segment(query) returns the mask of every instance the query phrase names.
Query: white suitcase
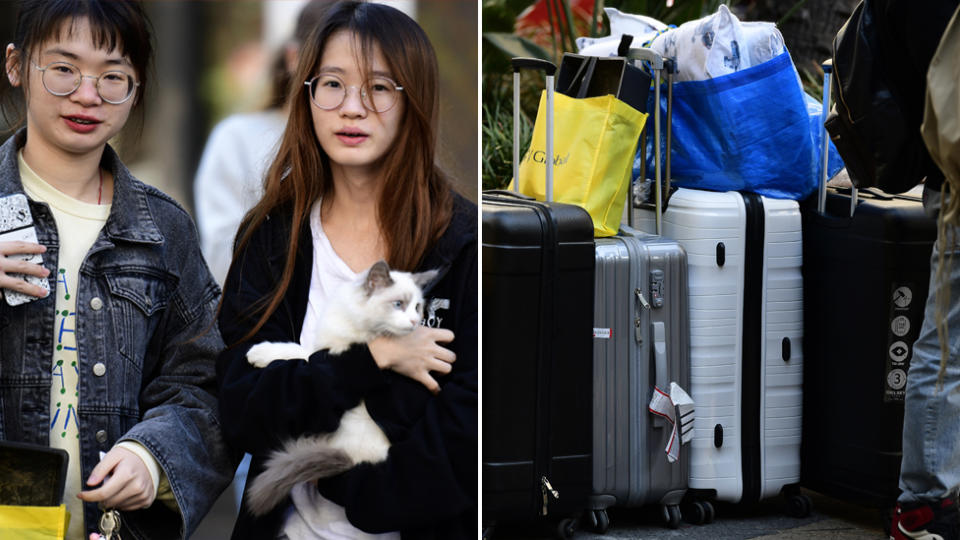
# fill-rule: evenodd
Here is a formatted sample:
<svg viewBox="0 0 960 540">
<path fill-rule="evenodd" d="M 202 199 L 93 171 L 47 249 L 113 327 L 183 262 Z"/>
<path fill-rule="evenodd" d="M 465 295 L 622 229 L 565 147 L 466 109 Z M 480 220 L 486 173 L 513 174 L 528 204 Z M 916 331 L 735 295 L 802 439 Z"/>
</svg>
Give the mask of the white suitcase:
<svg viewBox="0 0 960 540">
<path fill-rule="evenodd" d="M 689 489 L 697 497 L 730 502 L 754 502 L 784 493 L 792 514 L 807 515 L 810 509 L 809 499 L 799 493 L 803 363 L 803 313 L 801 216 L 796 202 L 733 192 L 722 193 L 680 188 L 670 197 L 662 218 L 662 234 L 679 242 L 687 253 L 689 272 L 691 359 L 691 395 L 697 407 L 694 438 L 691 444 Z M 637 229 L 655 231 L 653 211 L 635 210 Z"/>
</svg>

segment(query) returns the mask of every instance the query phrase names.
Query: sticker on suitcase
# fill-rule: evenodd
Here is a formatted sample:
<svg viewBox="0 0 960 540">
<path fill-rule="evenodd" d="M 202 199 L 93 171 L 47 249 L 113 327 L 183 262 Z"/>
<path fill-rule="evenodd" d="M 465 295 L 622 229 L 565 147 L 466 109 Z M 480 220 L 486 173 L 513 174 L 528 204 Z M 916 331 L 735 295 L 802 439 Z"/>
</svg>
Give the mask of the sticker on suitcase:
<svg viewBox="0 0 960 540">
<path fill-rule="evenodd" d="M 894 283 L 891 287 L 887 346 L 885 362 L 884 393 L 884 403 L 903 402 L 910 360 L 913 354 L 913 345 L 918 336 L 923 314 L 924 300 L 915 297 L 914 292 L 917 288 L 911 283 Z"/>
</svg>

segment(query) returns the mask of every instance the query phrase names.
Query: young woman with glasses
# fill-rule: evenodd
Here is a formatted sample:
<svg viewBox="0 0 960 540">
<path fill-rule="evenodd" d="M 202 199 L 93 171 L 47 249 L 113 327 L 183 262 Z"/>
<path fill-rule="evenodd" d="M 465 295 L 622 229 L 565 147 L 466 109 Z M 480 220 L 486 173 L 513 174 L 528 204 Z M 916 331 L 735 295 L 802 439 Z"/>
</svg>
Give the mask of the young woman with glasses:
<svg viewBox="0 0 960 540">
<path fill-rule="evenodd" d="M 303 46 L 288 104 L 290 115 L 278 154 L 267 175 L 264 198 L 245 217 L 225 287 L 219 326 L 228 346 L 218 361 L 221 412 L 228 441 L 252 455 L 250 480 L 259 475 L 270 452 L 301 435 L 336 431 L 341 414 L 362 401 L 392 443 L 386 462 L 361 464 L 340 475 L 293 489 L 298 495 L 262 518 L 253 517 L 244 506 L 234 530 L 233 538 L 367 538 L 366 534 L 383 534 L 385 538 L 474 538 L 477 524 L 477 207 L 454 193 L 433 160 L 438 109 L 437 57 L 422 29 L 406 15 L 385 5 L 344 1 L 334 6 Z M 262 341 L 312 342 L 313 328 L 330 292 L 355 279 L 381 258 L 401 271 L 439 270 L 439 277 L 426 291 L 424 324 L 405 337 L 380 337 L 335 356 L 321 350 L 305 360 L 274 362 L 262 370 L 252 367 L 244 356 L 251 346 Z"/>
<path fill-rule="evenodd" d="M 0 147 L 0 220 L 3 230 L 22 225 L 30 214 L 37 242 L 0 240 L 0 351 L 0 439 L 64 448 L 69 456 L 65 501 L 71 516 L 67 539 L 95 538 L 105 510 L 119 510 L 119 534 L 126 538 L 187 538 L 229 481 L 233 466 L 219 427 L 215 389 L 214 360 L 224 345 L 213 327 L 219 290 L 202 260 L 193 224 L 185 211 L 169 197 L 135 179 L 107 142 L 123 129 L 132 111 L 142 106 L 152 49 L 149 25 L 139 3 L 125 1 L 75 0 L 26 0 L 21 3 L 14 40 L 5 49 L 4 117 L 17 116 L 26 123 Z M 10 221 L 11 200 L 24 202 L 17 220 Z M 23 260 L 40 254 L 42 264 Z"/>
</svg>

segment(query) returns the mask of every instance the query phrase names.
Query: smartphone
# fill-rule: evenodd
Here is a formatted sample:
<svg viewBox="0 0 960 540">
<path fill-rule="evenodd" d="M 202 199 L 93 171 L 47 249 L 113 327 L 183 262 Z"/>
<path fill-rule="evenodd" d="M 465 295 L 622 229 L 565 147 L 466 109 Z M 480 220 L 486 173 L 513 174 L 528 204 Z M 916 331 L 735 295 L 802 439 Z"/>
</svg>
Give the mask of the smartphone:
<svg viewBox="0 0 960 540">
<path fill-rule="evenodd" d="M 31 213 L 26 195 L 19 193 L 0 198 L 0 242 L 19 241 L 38 243 Z M 9 305 L 14 306 L 39 299 L 38 297 L 21 293 L 10 289 L 3 289 L 5 299 Z M 35 276 L 20 274 L 10 274 L 11 277 L 22 279 L 30 283 L 41 287 L 49 292 L 49 284 L 47 279 Z M 43 260 L 41 254 L 13 254 L 6 257 L 24 260 L 31 263 L 42 264 Z"/>
</svg>

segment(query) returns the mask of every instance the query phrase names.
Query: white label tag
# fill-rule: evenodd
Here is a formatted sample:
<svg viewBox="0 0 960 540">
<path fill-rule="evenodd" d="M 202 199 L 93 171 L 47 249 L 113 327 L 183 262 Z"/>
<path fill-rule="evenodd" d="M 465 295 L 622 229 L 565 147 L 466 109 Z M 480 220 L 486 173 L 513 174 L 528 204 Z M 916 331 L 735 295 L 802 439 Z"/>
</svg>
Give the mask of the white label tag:
<svg viewBox="0 0 960 540">
<path fill-rule="evenodd" d="M 603 339 L 612 339 L 612 328 L 593 328 L 593 337 Z"/>
</svg>

